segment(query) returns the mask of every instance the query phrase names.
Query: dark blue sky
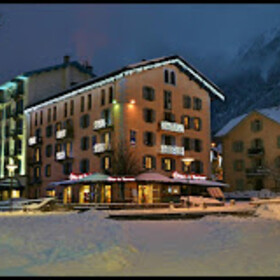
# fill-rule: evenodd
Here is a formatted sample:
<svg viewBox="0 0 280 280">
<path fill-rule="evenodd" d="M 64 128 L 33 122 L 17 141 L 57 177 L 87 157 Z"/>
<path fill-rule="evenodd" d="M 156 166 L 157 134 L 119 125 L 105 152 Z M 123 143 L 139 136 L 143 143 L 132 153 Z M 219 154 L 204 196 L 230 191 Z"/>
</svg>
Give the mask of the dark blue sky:
<svg viewBox="0 0 280 280">
<path fill-rule="evenodd" d="M 72 59 L 82 61 L 87 60 L 93 65 L 95 73 L 100 75 L 140 60 L 174 54 L 182 56 L 210 78 L 219 73 L 219 65 L 224 63 L 235 55 L 240 46 L 253 39 L 257 35 L 280 24 L 280 4 L 141 4 L 1 4 L 0 9 L 3 19 L 3 24 L 0 30 L 0 84 L 23 72 L 61 63 L 64 55 L 69 54 Z"/>
</svg>

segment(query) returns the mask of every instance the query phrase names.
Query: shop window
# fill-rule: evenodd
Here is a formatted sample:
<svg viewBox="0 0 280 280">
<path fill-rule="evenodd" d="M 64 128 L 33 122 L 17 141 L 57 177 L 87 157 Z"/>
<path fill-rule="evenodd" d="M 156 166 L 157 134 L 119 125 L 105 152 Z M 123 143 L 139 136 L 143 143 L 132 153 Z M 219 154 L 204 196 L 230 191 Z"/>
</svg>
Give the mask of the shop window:
<svg viewBox="0 0 280 280">
<path fill-rule="evenodd" d="M 155 99 L 155 92 L 154 88 L 148 86 L 144 86 L 142 90 L 143 94 L 143 99 L 147 100 L 148 101 L 154 101 Z"/>
</svg>

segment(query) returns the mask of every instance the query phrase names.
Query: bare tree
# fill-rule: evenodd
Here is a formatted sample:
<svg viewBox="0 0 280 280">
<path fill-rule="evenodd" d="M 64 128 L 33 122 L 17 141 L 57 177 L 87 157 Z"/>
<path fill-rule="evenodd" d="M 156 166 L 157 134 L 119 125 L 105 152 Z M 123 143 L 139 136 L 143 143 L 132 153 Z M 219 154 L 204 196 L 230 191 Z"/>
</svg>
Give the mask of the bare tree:
<svg viewBox="0 0 280 280">
<path fill-rule="evenodd" d="M 135 151 L 127 143 L 127 142 L 120 140 L 115 147 L 114 152 L 113 150 L 112 165 L 112 175 L 137 175 L 140 171 L 140 166 L 139 161 L 136 156 Z"/>
</svg>

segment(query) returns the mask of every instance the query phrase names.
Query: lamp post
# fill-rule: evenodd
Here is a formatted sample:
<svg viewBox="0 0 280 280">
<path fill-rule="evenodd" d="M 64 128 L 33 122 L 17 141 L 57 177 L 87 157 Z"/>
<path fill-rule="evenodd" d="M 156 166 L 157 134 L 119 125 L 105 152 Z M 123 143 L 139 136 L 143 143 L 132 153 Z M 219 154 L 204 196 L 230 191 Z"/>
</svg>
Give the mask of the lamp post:
<svg viewBox="0 0 280 280">
<path fill-rule="evenodd" d="M 195 160 L 192 158 L 185 158 L 181 161 L 183 161 L 187 167 L 188 173 L 189 176 L 189 170 L 190 164 Z M 190 192 L 190 186 L 188 186 L 188 191 L 187 202 L 187 206 L 189 209 L 190 204 L 189 200 Z M 189 178 L 187 175 L 187 183 L 189 183 Z"/>
<path fill-rule="evenodd" d="M 8 164 L 6 167 L 11 175 L 10 193 L 10 211 L 12 211 L 12 190 L 13 182 L 14 172 L 17 167 L 18 169 L 18 166 L 12 163 L 13 164 Z"/>
</svg>

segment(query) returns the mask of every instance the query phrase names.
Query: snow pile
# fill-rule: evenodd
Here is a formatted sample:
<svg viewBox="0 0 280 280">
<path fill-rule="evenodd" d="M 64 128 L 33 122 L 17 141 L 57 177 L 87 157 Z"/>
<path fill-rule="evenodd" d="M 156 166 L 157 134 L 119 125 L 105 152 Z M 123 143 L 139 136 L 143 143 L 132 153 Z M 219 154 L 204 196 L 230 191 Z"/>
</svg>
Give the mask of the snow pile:
<svg viewBox="0 0 280 280">
<path fill-rule="evenodd" d="M 265 189 L 263 189 L 259 191 L 255 190 L 241 191 L 225 192 L 224 195 L 226 199 L 241 199 L 262 198 L 272 198 L 279 197 L 280 195 L 280 193 L 276 193 L 271 191 L 272 190 Z"/>
<path fill-rule="evenodd" d="M 92 210 L 84 213 L 71 213 L 56 215 L 43 214 L 39 215 L 0 215 L 0 222 L 1 226 L 0 237 L 0 275 L 46 275 L 51 276 L 78 275 L 107 275 L 111 273 L 116 273 L 125 267 L 130 265 L 130 261 L 137 252 L 135 248 L 127 244 L 126 235 L 119 224 L 113 221 L 104 218 L 105 212 Z"/>
<path fill-rule="evenodd" d="M 276 204 L 270 203 L 272 204 L 268 204 L 260 205 L 257 209 L 255 213 L 258 217 L 269 219 L 271 219 L 280 220 L 280 204 Z"/>
</svg>

